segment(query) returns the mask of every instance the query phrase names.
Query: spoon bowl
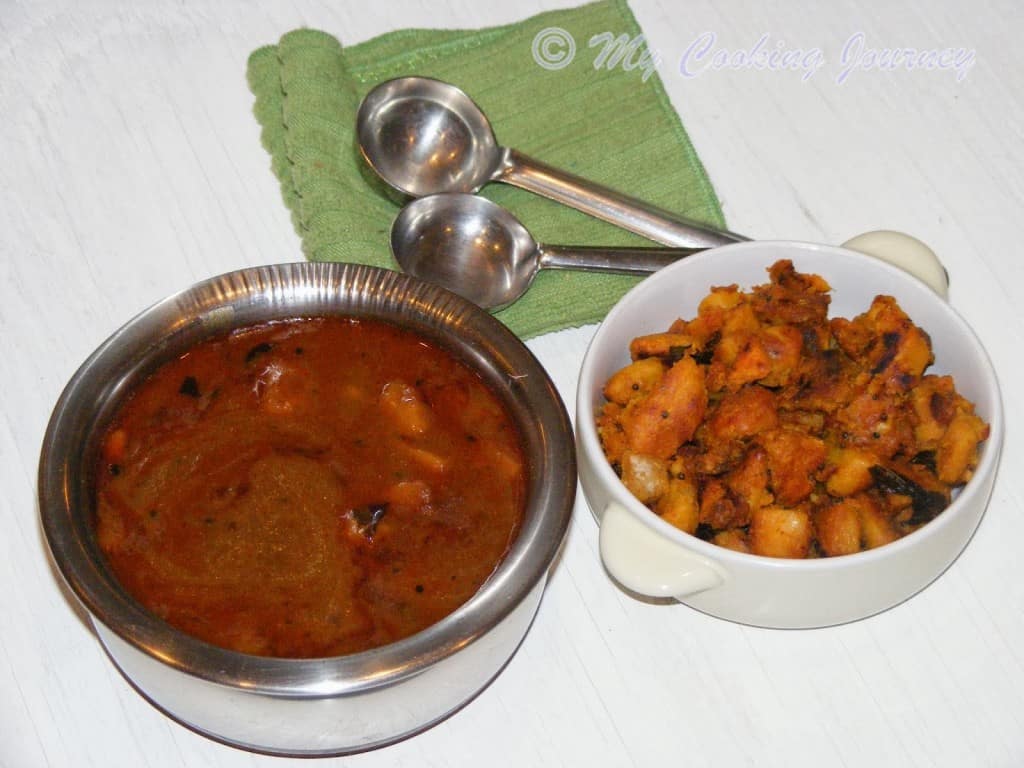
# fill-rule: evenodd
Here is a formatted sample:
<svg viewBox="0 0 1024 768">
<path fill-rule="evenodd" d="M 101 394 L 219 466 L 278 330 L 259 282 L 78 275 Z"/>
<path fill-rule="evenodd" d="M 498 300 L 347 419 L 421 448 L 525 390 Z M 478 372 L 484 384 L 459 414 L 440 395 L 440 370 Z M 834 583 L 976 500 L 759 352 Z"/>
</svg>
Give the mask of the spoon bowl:
<svg viewBox="0 0 1024 768">
<path fill-rule="evenodd" d="M 538 245 L 523 225 L 505 209 L 482 197 L 457 194 L 440 194 L 419 199 L 405 206 L 396 219 L 391 230 L 391 250 L 404 272 L 446 287 L 485 308 L 496 309 L 512 303 L 527 290 L 539 268 Z"/>
<path fill-rule="evenodd" d="M 357 137 L 364 160 L 389 184 L 404 194 L 415 197 L 444 192 L 475 192 L 491 178 L 500 164 L 500 151 L 488 120 L 480 109 L 464 92 L 445 83 L 427 78 L 407 77 L 385 82 L 370 92 L 361 104 L 357 117 Z"/>
<path fill-rule="evenodd" d="M 540 268 L 575 269 L 636 275 L 646 275 L 698 250 L 694 248 L 612 248 L 540 245 L 531 235 L 524 225 L 504 208 L 484 198 L 469 194 L 445 193 L 420 198 L 406 205 L 393 223 L 390 239 L 391 250 L 400 267 L 407 273 L 445 287 L 487 309 L 500 309 L 516 301 L 530 286 Z"/>
</svg>

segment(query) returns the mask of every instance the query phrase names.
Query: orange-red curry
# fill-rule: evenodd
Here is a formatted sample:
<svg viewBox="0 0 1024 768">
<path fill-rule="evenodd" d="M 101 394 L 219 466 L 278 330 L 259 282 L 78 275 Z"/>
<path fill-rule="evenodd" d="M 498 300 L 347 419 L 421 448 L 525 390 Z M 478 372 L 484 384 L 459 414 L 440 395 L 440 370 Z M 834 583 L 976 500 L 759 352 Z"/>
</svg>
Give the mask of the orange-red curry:
<svg viewBox="0 0 1024 768">
<path fill-rule="evenodd" d="M 286 657 L 316 657 L 352 653 L 393 642 L 432 625 L 469 599 L 500 563 L 521 523 L 527 474 L 518 433 L 500 401 L 479 376 L 442 349 L 412 333 L 381 322 L 338 318 L 313 318 L 263 324 L 202 343 L 146 380 L 119 412 L 104 439 L 97 489 L 97 525 L 99 544 L 124 587 L 147 608 L 181 630 L 219 646 L 253 654 Z"/>
</svg>

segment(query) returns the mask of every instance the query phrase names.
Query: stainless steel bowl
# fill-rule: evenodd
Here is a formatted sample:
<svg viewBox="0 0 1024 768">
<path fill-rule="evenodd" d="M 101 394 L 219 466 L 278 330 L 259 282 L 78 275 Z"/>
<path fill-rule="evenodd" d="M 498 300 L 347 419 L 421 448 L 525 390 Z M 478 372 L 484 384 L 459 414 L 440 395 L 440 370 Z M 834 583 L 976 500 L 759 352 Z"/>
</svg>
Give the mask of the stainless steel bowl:
<svg viewBox="0 0 1024 768">
<path fill-rule="evenodd" d="M 528 349 L 495 318 L 452 293 L 398 273 L 359 265 L 301 263 L 246 269 L 207 280 L 146 310 L 105 341 L 76 372 L 56 404 L 43 443 L 39 471 L 39 501 L 45 535 L 58 570 L 89 613 L 101 642 L 128 680 L 160 709 L 193 729 L 236 746 L 270 753 L 307 756 L 343 754 L 387 744 L 423 729 L 449 715 L 476 694 L 501 670 L 524 636 L 537 609 L 549 569 L 567 529 L 575 495 L 576 475 L 570 421 L 554 385 Z M 505 402 L 523 434 L 529 469 L 528 503 L 522 530 L 503 563 L 470 601 L 438 623 L 402 641 L 350 656 L 316 659 L 286 659 L 251 656 L 215 647 L 185 634 L 147 612 L 117 583 L 98 547 L 94 529 L 94 472 L 100 436 L 120 403 L 146 375 L 200 341 L 233 328 L 275 319 L 325 314 L 375 318 L 401 325 L 439 343 L 480 373 Z"/>
</svg>

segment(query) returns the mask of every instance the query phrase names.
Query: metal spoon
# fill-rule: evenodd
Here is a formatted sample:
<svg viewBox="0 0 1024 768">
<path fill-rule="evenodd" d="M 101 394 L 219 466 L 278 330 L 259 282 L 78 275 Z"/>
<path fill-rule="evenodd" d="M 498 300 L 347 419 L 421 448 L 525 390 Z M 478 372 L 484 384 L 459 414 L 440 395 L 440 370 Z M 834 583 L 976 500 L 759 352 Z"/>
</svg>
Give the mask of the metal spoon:
<svg viewBox="0 0 1024 768">
<path fill-rule="evenodd" d="M 514 149 L 499 147 L 485 114 L 463 91 L 447 83 L 423 77 L 404 77 L 382 83 L 369 92 L 359 107 L 356 125 L 358 143 L 365 160 L 385 182 L 406 195 L 416 197 L 445 192 L 476 192 L 489 181 L 500 181 L 537 193 L 666 245 L 707 248 L 748 239 L 740 235 L 700 224 L 526 157 Z"/>
<path fill-rule="evenodd" d="M 405 272 L 447 288 L 486 309 L 498 309 L 508 306 L 524 294 L 541 268 L 574 269 L 636 275 L 646 275 L 703 248 L 613 248 L 540 245 L 511 213 L 487 199 L 470 194 L 446 193 L 423 197 L 406 205 L 393 223 L 390 240 L 392 253 Z"/>
</svg>

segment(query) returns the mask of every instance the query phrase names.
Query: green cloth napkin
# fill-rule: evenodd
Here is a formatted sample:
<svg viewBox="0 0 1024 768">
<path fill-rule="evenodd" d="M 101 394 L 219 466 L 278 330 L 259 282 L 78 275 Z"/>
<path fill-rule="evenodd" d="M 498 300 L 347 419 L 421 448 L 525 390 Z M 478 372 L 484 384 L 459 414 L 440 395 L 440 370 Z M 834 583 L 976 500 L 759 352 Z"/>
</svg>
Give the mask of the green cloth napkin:
<svg viewBox="0 0 1024 768">
<path fill-rule="evenodd" d="M 572 9 L 548 12 L 511 25 L 477 30 L 401 30 L 346 48 L 328 33 L 304 28 L 286 33 L 276 46 L 261 47 L 250 55 L 247 74 L 263 141 L 308 260 L 347 261 L 396 268 L 388 246 L 388 233 L 401 201 L 365 166 L 354 140 L 354 120 L 360 100 L 377 83 L 403 75 L 423 75 L 451 82 L 466 91 L 487 114 L 499 141 L 537 159 L 699 221 L 725 226 L 715 193 L 656 72 L 644 82 L 642 68 L 629 69 L 609 55 L 600 61 L 601 45 L 587 45 L 593 36 L 608 32 L 633 39 L 642 33 L 625 1 L 605 0 Z M 525 297 L 496 315 L 522 338 L 599 321 L 637 278 L 543 269 Z M 652 245 L 648 241 L 549 200 L 494 182 L 482 194 L 511 210 L 541 243 L 583 245 Z M 554 26 L 571 34 L 577 50 L 569 66 L 548 70 L 537 63 L 533 49 L 538 34 Z"/>
</svg>

